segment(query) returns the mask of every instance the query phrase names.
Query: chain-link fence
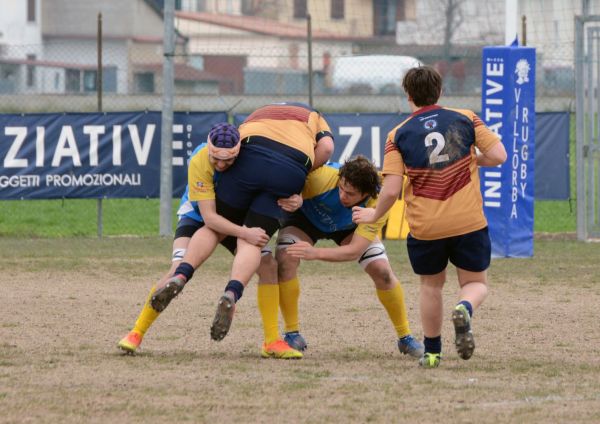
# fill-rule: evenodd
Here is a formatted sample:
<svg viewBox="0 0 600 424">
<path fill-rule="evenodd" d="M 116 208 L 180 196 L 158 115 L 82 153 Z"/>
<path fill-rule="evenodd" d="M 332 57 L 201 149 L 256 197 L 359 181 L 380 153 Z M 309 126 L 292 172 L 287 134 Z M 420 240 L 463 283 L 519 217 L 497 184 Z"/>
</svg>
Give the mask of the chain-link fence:
<svg viewBox="0 0 600 424">
<path fill-rule="evenodd" d="M 248 1 L 219 2 L 182 0 L 177 2 L 176 27 L 178 32 L 175 71 L 175 108 L 186 110 L 229 110 L 245 112 L 274 99 L 308 100 L 310 85 L 315 106 L 328 111 L 407 111 L 400 84 L 404 71 L 418 62 L 435 66 L 444 75 L 444 103 L 480 108 L 482 46 L 504 44 L 504 0 L 428 0 Z M 116 26 L 123 23 L 117 7 L 84 1 L 88 6 L 84 31 L 77 33 L 48 24 L 41 27 L 41 43 L 34 45 L 2 45 L 0 51 L 0 108 L 4 111 L 93 111 L 97 110 L 98 68 L 96 35 L 97 13 L 103 11 L 102 72 L 103 105 L 105 110 L 161 109 L 163 46 L 160 29 L 123 31 Z M 522 1 L 519 13 L 526 21 L 519 29 L 520 39 L 538 50 L 537 103 L 540 110 L 572 110 L 574 92 L 573 21 L 580 8 L 578 0 L 549 3 Z M 139 12 L 131 26 L 141 28 L 153 22 Z M 149 9 L 153 1 L 138 2 Z M 308 60 L 309 43 L 312 61 Z"/>
<path fill-rule="evenodd" d="M 275 101 L 312 101 L 312 105 L 325 112 L 409 112 L 408 106 L 402 93 L 401 80 L 407 69 L 418 63 L 434 65 L 444 77 L 444 94 L 440 104 L 481 110 L 481 60 L 483 46 L 504 44 L 505 0 L 447 0 L 177 0 L 174 110 L 249 112 L 261 105 Z M 0 112 L 96 112 L 99 106 L 98 15 L 102 16 L 101 63 L 102 111 L 160 110 L 162 105 L 163 44 L 162 2 L 157 0 L 138 0 L 129 2 L 80 0 L 76 4 L 65 0 L 42 1 L 37 22 L 38 35 L 23 42 L 3 28 L 0 37 Z M 519 40 L 537 49 L 536 106 L 538 111 L 574 111 L 574 16 L 583 12 L 581 0 L 546 1 L 519 1 L 518 20 Z M 158 215 L 147 213 L 135 219 L 136 225 L 155 227 Z M 600 1 L 583 1 L 588 13 L 600 13 Z M 103 214 L 122 213 L 105 200 Z M 96 203 L 90 203 L 91 210 L 96 211 Z M 0 17 L 0 26 L 7 22 Z"/>
</svg>

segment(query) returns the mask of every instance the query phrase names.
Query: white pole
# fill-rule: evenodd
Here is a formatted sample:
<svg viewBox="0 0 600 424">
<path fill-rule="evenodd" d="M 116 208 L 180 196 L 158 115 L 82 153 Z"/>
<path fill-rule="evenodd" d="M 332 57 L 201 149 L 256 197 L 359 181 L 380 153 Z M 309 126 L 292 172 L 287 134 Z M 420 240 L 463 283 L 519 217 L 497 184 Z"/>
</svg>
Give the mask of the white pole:
<svg viewBox="0 0 600 424">
<path fill-rule="evenodd" d="M 505 0 L 505 44 L 510 45 L 518 35 L 517 29 L 518 15 L 518 0 Z"/>
</svg>

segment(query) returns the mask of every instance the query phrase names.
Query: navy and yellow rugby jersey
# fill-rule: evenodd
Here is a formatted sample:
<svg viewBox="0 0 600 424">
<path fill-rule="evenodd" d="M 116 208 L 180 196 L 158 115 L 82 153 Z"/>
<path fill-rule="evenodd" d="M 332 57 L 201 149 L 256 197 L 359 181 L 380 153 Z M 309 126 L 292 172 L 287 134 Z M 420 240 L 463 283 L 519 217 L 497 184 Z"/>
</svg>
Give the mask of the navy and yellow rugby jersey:
<svg viewBox="0 0 600 424">
<path fill-rule="evenodd" d="M 468 233 L 485 227 L 487 223 L 484 215 L 475 147 L 484 153 L 500 141 L 497 135 L 486 127 L 477 115 L 469 110 L 447 108 L 434 105 L 419 109 L 389 133 L 386 143 L 384 158 L 383 174 L 407 175 L 404 196 L 407 207 L 407 219 L 411 233 L 416 239 L 429 240 L 444 238 Z"/>
<path fill-rule="evenodd" d="M 355 229 L 355 233 L 369 240 L 373 241 L 387 220 L 388 214 L 379 219 L 376 223 L 355 225 L 352 221 L 352 209 L 344 206 L 340 202 L 338 185 L 339 179 L 339 164 L 326 164 L 309 173 L 302 194 L 304 200 L 300 211 L 316 228 L 326 233 Z M 369 207 L 375 207 L 376 203 L 375 199 L 368 198 L 358 206 Z"/>
<path fill-rule="evenodd" d="M 314 162 L 314 149 L 318 141 L 325 136 L 333 137 L 330 127 L 320 113 L 309 106 L 301 103 L 276 103 L 259 108 L 246 118 L 239 128 L 241 140 L 251 136 L 258 136 L 267 138 L 293 148 L 300 151 L 310 158 L 311 163 Z"/>
<path fill-rule="evenodd" d="M 189 175 L 195 175 L 192 186 L 198 188 L 193 190 L 192 199 L 190 198 L 189 181 L 181 198 L 177 214 L 180 219 L 186 217 L 194 220 L 198 222 L 204 222 L 199 209 L 198 200 L 208 200 L 215 199 L 215 187 L 220 177 L 221 173 L 213 168 L 208 159 L 208 151 L 207 144 L 205 141 L 195 148 L 190 156 L 188 169 Z"/>
<path fill-rule="evenodd" d="M 186 191 L 190 201 L 196 202 L 200 200 L 213 200 L 216 198 L 215 191 L 216 184 L 220 176 L 220 172 L 216 170 L 210 161 L 208 151 L 207 143 L 203 143 L 194 150 L 190 158 L 188 169 L 188 185 Z"/>
</svg>

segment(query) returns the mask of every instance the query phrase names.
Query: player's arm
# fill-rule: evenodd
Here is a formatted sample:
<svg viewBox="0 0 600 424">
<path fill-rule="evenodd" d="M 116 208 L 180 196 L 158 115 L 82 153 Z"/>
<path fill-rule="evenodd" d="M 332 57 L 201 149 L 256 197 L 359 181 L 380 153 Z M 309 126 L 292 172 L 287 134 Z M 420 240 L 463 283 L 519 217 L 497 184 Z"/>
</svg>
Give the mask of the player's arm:
<svg viewBox="0 0 600 424">
<path fill-rule="evenodd" d="M 507 158 L 507 154 L 504 146 L 497 134 L 488 128 L 477 115 L 473 114 L 473 122 L 475 133 L 475 145 L 479 151 L 477 154 L 477 165 L 484 167 L 492 167 L 497 166 L 505 162 Z"/>
<path fill-rule="evenodd" d="M 383 170 L 384 178 L 382 189 L 378 196 L 376 208 L 369 208 L 353 207 L 353 213 L 352 217 L 353 221 L 358 224 L 375 223 L 385 215 L 392 207 L 401 195 L 404 181 L 403 176 L 405 168 L 403 159 L 395 142 L 396 130 L 392 130 L 388 135 L 386 142 L 385 149 Z"/>
<path fill-rule="evenodd" d="M 481 152 L 477 154 L 477 165 L 483 167 L 492 167 L 497 166 L 505 162 L 507 158 L 507 153 L 504 146 L 501 142 L 495 144 L 488 150 L 485 153 Z"/>
<path fill-rule="evenodd" d="M 319 113 L 317 113 L 316 131 L 315 138 L 317 143 L 314 152 L 314 161 L 311 170 L 317 169 L 328 161 L 332 156 L 334 149 L 334 142 L 333 135 L 329 126 L 329 125 L 323 116 Z"/>
<path fill-rule="evenodd" d="M 355 233 L 352 237 L 350 243 L 339 247 L 325 248 L 314 247 L 309 243 L 303 241 L 299 241 L 286 248 L 287 253 L 293 257 L 306 260 L 320 260 L 330 262 L 343 262 L 357 260 L 372 242 L 370 240 Z"/>
<path fill-rule="evenodd" d="M 386 175 L 384 179 L 383 187 L 378 197 L 376 208 L 363 208 L 358 206 L 352 207 L 352 218 L 353 222 L 359 224 L 374 223 L 383 217 L 392 207 L 401 195 L 403 184 L 403 175 Z"/>
<path fill-rule="evenodd" d="M 287 198 L 282 198 L 277 200 L 277 205 L 287 212 L 294 212 L 301 207 L 303 203 L 303 199 L 302 194 L 295 194 Z"/>
<path fill-rule="evenodd" d="M 210 164 L 208 158 L 207 151 L 203 151 L 192 157 L 188 170 L 188 177 L 189 199 L 193 201 L 197 201 L 200 213 L 207 227 L 216 232 L 222 235 L 228 235 L 243 239 L 252 244 L 261 246 L 267 243 L 269 239 L 264 230 L 260 228 L 249 228 L 237 225 L 216 213 L 215 193 L 213 180 L 214 178 L 214 170 Z"/>
<path fill-rule="evenodd" d="M 198 204 L 202 218 L 207 226 L 214 231 L 222 235 L 227 235 L 246 240 L 248 243 L 259 246 L 265 245 L 270 240 L 266 233 L 262 228 L 256 227 L 251 228 L 237 225 L 217 213 L 216 208 L 216 203 L 214 199 L 206 199 L 204 200 L 199 200 Z"/>
<path fill-rule="evenodd" d="M 319 139 L 315 148 L 314 153 L 315 158 L 311 170 L 313 170 L 323 165 L 329 160 L 333 153 L 334 149 L 334 144 L 332 136 L 324 136 Z"/>
</svg>

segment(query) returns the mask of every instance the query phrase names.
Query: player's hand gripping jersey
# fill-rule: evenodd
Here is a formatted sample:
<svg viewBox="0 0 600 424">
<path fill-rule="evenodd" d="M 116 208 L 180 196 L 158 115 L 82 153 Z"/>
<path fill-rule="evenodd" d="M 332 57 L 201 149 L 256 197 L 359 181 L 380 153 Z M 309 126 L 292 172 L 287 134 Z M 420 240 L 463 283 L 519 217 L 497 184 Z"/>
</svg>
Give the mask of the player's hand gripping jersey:
<svg viewBox="0 0 600 424">
<path fill-rule="evenodd" d="M 332 233 L 356 228 L 355 233 L 371 241 L 377 237 L 379 231 L 387 220 L 389 214 L 385 214 L 376 223 L 355 225 L 352 221 L 352 208 L 344 206 L 340 201 L 338 184 L 339 180 L 338 171 L 340 164 L 327 164 L 309 173 L 302 195 L 304 200 L 300 211 L 316 228 L 325 233 Z M 368 198 L 360 204 L 352 206 L 375 207 L 376 199 Z"/>
<path fill-rule="evenodd" d="M 390 132 L 386 141 L 383 174 L 404 175 L 408 176 L 404 197 L 407 205 L 407 219 L 412 237 L 423 240 L 432 240 L 464 234 L 484 228 L 487 224 L 482 208 L 482 199 L 475 147 L 484 153 L 500 141 L 497 135 L 486 127 L 476 114 L 470 110 L 452 109 L 434 105 L 420 109 Z"/>
</svg>

